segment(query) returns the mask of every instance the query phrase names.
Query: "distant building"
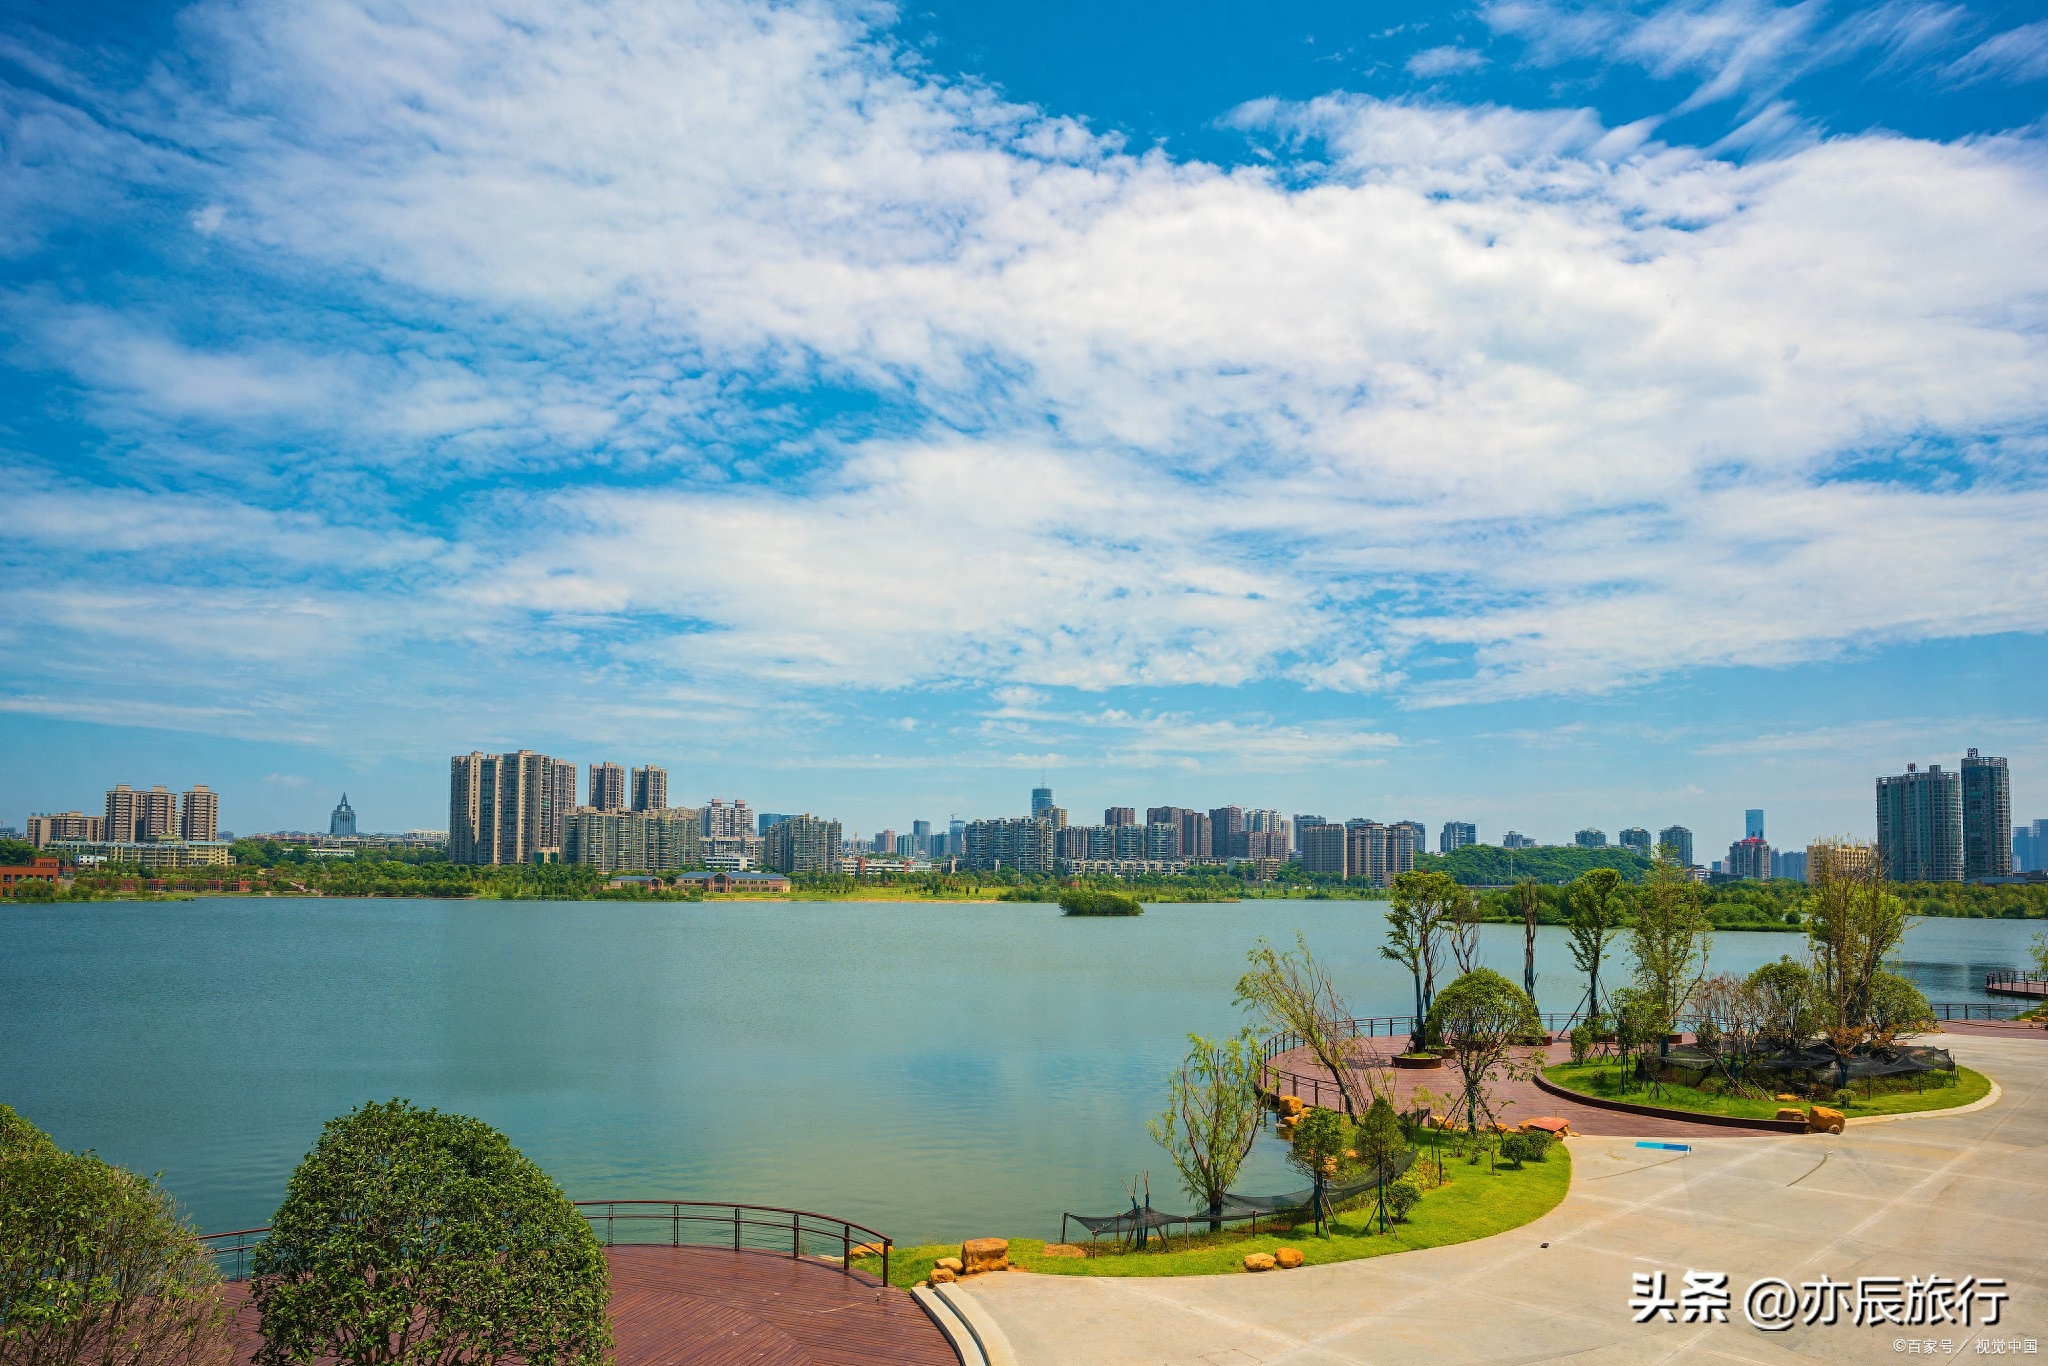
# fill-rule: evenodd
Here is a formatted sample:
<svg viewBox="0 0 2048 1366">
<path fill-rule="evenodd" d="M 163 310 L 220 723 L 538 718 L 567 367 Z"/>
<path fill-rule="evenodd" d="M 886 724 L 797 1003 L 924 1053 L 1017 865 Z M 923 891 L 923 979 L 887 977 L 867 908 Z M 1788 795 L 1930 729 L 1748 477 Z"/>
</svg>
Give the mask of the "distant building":
<svg viewBox="0 0 2048 1366">
<path fill-rule="evenodd" d="M 1349 879 L 1365 878 L 1376 886 L 1387 886 L 1400 874 L 1412 871 L 1419 842 L 1419 826 L 1411 821 L 1386 825 L 1361 818 L 1355 818 L 1345 823 L 1345 876 Z"/>
<path fill-rule="evenodd" d="M 556 791 L 561 764 L 550 757 L 527 749 L 502 754 L 473 753 L 451 757 L 449 860 L 459 864 L 510 865 L 558 856 L 564 836 Z"/>
<path fill-rule="evenodd" d="M 1762 837 L 1747 837 L 1731 844 L 1724 867 L 1729 876 L 1736 879 L 1767 880 L 1772 874 L 1772 850 Z"/>
<path fill-rule="evenodd" d="M 1772 856 L 1774 877 L 1799 881 L 1806 881 L 1807 855 L 1802 851 L 1774 851 Z"/>
<path fill-rule="evenodd" d="M 1538 847 L 1538 840 L 1511 830 L 1502 837 L 1502 848 L 1510 850 L 1524 850 Z"/>
<path fill-rule="evenodd" d="M 1653 848 L 1650 832 L 1646 828 L 1630 827 L 1622 830 L 1618 835 L 1617 842 L 1620 847 L 1646 858 L 1651 857 Z"/>
<path fill-rule="evenodd" d="M 1961 766 L 1963 873 L 1965 879 L 2012 876 L 2013 862 L 2005 836 L 2012 823 L 2008 765 L 2004 757 L 1982 756 L 1974 746 L 1967 751 Z"/>
<path fill-rule="evenodd" d="M 785 813 L 776 813 L 762 812 L 757 814 L 757 833 L 764 837 L 771 827 L 791 817 Z"/>
<path fill-rule="evenodd" d="M 837 820 L 828 821 L 806 814 L 787 816 L 770 827 L 763 834 L 764 859 L 768 867 L 788 875 L 837 872 L 842 854 L 842 826 Z"/>
<path fill-rule="evenodd" d="M 677 870 L 702 860 L 704 851 L 700 812 L 688 808 L 653 811 L 608 811 L 584 806 L 571 814 L 563 854 L 564 861 L 608 872 L 635 871 L 652 873 Z"/>
<path fill-rule="evenodd" d="M 896 850 L 897 835 L 893 829 L 886 829 L 877 833 L 869 843 L 874 853 L 881 854 L 894 854 Z"/>
<path fill-rule="evenodd" d="M 147 791 L 138 791 L 125 784 L 118 784 L 106 793 L 103 838 L 111 842 L 126 843 L 174 839 L 178 833 L 177 797 L 160 783 Z"/>
<path fill-rule="evenodd" d="M 1313 824 L 1318 825 L 1327 823 L 1321 815 L 1302 814 L 1298 813 L 1292 818 L 1292 827 L 1295 853 L 1300 854 L 1304 848 L 1302 833 L 1304 826 Z"/>
<path fill-rule="evenodd" d="M 1179 845 L 1181 858 L 1194 862 L 1204 862 L 1223 855 L 1223 851 L 1215 846 L 1213 824 L 1210 815 L 1192 809 L 1168 806 L 1147 808 L 1146 824 L 1176 824 L 1180 830 Z"/>
<path fill-rule="evenodd" d="M 27 817 L 27 841 L 39 850 L 57 840 L 92 842 L 101 842 L 104 837 L 104 819 L 100 816 L 88 816 L 79 811 L 31 814 Z"/>
<path fill-rule="evenodd" d="M 664 768 L 649 765 L 631 769 L 631 804 L 634 811 L 643 812 L 664 810 L 668 808 L 667 782 L 668 774 Z"/>
<path fill-rule="evenodd" d="M 734 839 L 755 837 L 752 814 L 744 800 L 736 799 L 730 804 L 713 797 L 702 810 L 702 832 L 708 839 Z"/>
<path fill-rule="evenodd" d="M 1818 841 L 1806 847 L 1804 863 L 1806 880 L 1811 883 L 1827 879 L 1866 878 L 1877 861 L 1878 851 L 1874 846 L 1853 841 Z"/>
<path fill-rule="evenodd" d="M 1247 857 L 1248 844 L 1244 837 L 1248 830 L 1243 809 L 1235 805 L 1212 809 L 1208 812 L 1214 857 L 1227 860 Z"/>
<path fill-rule="evenodd" d="M 329 836 L 355 836 L 357 832 L 355 814 L 348 800 L 346 793 L 343 793 L 338 804 L 330 814 Z"/>
<path fill-rule="evenodd" d="M 1443 824 L 1439 838 L 1439 853 L 1448 854 L 1456 849 L 1476 844 L 1476 825 L 1472 823 L 1451 821 Z"/>
<path fill-rule="evenodd" d="M 1057 805 L 1053 805 L 1045 808 L 1036 818 L 1048 822 L 1056 829 L 1065 827 L 1068 823 L 1068 813 L 1066 809 Z"/>
<path fill-rule="evenodd" d="M 1054 805 L 1053 790 L 1049 787 L 1038 787 L 1031 790 L 1031 816 L 1035 819 L 1043 815 L 1046 810 Z"/>
<path fill-rule="evenodd" d="M 914 820 L 912 825 L 910 853 L 919 857 L 929 857 L 932 851 L 933 830 L 931 822 L 923 820 Z"/>
<path fill-rule="evenodd" d="M 580 805 L 577 799 L 579 768 L 573 761 L 556 759 L 552 763 L 551 789 L 548 794 L 548 808 L 539 836 L 542 847 L 562 848 L 565 844 L 570 816 Z"/>
<path fill-rule="evenodd" d="M 233 862 L 230 846 L 226 841 L 191 842 L 174 839 L 143 841 L 54 841 L 47 847 L 78 864 L 111 864 L 137 867 L 146 872 L 227 866 Z"/>
<path fill-rule="evenodd" d="M 2048 871 L 2048 820 L 2036 820 L 2029 826 L 2013 827 L 2013 848 L 2016 872 Z"/>
<path fill-rule="evenodd" d="M 1959 775 L 1932 764 L 1924 773 L 1910 763 L 1905 773 L 1876 779 L 1877 832 L 1879 853 L 1887 879 L 1897 882 L 1960 882 L 1963 878 L 1962 799 Z"/>
<path fill-rule="evenodd" d="M 748 871 L 720 871 L 682 874 L 675 879 L 675 886 L 681 889 L 696 889 L 717 893 L 770 893 L 787 892 L 791 885 L 788 878 L 779 874 Z"/>
<path fill-rule="evenodd" d="M 1607 847 L 1607 840 L 1604 831 L 1593 828 L 1585 828 L 1576 832 L 1574 839 L 1577 847 L 1589 849 L 1599 849 Z"/>
<path fill-rule="evenodd" d="M 1764 814 L 1762 809 L 1753 808 L 1745 810 L 1745 839 L 1765 839 Z"/>
<path fill-rule="evenodd" d="M 1694 859 L 1694 841 L 1692 832 L 1686 827 L 1674 825 L 1658 831 L 1657 846 L 1671 859 L 1683 867 L 1696 867 Z"/>
<path fill-rule="evenodd" d="M 61 880 L 61 859 L 53 857 L 47 858 L 35 857 L 31 863 L 0 866 L 0 895 L 9 895 L 23 882 L 42 882 L 54 887 Z"/>
<path fill-rule="evenodd" d="M 1296 818 L 1308 822 L 1296 826 L 1301 843 L 1300 858 L 1303 870 L 1308 873 L 1332 875 L 1341 878 L 1348 876 L 1346 828 L 1342 825 L 1306 818 Z"/>
<path fill-rule="evenodd" d="M 1028 874 L 1046 874 L 1056 870 L 1055 829 L 1049 821 L 1024 818 L 1001 818 L 968 822 L 964 831 L 964 859 L 970 870 L 991 871 L 1005 868 Z"/>
<path fill-rule="evenodd" d="M 1103 823 L 1108 826 L 1131 826 L 1137 824 L 1135 808 L 1121 806 L 1105 808 Z"/>
<path fill-rule="evenodd" d="M 624 811 L 629 807 L 626 769 L 617 763 L 594 763 L 589 766 L 589 806 L 600 811 Z"/>
</svg>

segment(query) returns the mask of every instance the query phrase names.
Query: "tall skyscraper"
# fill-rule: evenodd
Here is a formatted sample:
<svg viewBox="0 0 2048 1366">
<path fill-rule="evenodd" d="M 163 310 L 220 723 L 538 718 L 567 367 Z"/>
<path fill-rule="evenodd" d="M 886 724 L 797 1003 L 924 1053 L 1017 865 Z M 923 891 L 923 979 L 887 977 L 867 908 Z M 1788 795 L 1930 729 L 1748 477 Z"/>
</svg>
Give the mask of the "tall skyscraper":
<svg viewBox="0 0 2048 1366">
<path fill-rule="evenodd" d="M 1342 878 L 1348 876 L 1346 828 L 1342 825 L 1297 816 L 1297 830 L 1301 845 L 1300 859 L 1303 870 L 1310 873 L 1332 875 Z"/>
<path fill-rule="evenodd" d="M 1502 848 L 1510 850 L 1524 850 L 1538 847 L 1538 840 L 1510 829 L 1502 838 Z"/>
<path fill-rule="evenodd" d="M 709 838 L 733 839 L 753 834 L 753 816 L 744 799 L 735 799 L 730 805 L 722 799 L 712 798 L 703 810 L 702 821 L 703 834 Z"/>
<path fill-rule="evenodd" d="M 1248 832 L 1244 810 L 1236 805 L 1209 810 L 1212 845 L 1215 856 L 1224 859 L 1240 859 L 1248 856 L 1248 842 L 1244 837 Z"/>
<path fill-rule="evenodd" d="M 1668 857 L 1683 867 L 1689 868 L 1694 866 L 1694 848 L 1692 831 L 1685 827 L 1674 825 L 1658 831 L 1657 842 L 1658 848 L 1664 851 Z"/>
<path fill-rule="evenodd" d="M 560 765 L 551 757 L 529 750 L 493 755 L 476 752 L 451 757 L 449 848 L 451 862 L 479 864 L 524 864 L 540 851 L 560 851 L 564 837 L 556 807 L 556 775 Z"/>
<path fill-rule="evenodd" d="M 104 838 L 114 842 L 146 842 L 176 838 L 179 827 L 176 795 L 159 783 L 147 791 L 138 791 L 125 784 L 118 784 L 105 795 Z"/>
<path fill-rule="evenodd" d="M 218 794 L 204 784 L 198 784 L 182 793 L 179 826 L 179 837 L 187 841 L 211 841 L 217 839 L 219 822 Z"/>
<path fill-rule="evenodd" d="M 1295 854 L 1302 854 L 1306 848 L 1302 832 L 1307 824 L 1326 824 L 1324 817 L 1317 814 L 1298 814 L 1292 818 L 1292 828 Z"/>
<path fill-rule="evenodd" d="M 1476 825 L 1468 822 L 1449 821 L 1443 824 L 1439 838 L 1439 852 L 1446 855 L 1456 849 L 1476 844 Z"/>
<path fill-rule="evenodd" d="M 572 761 L 556 759 L 553 763 L 551 798 L 551 815 L 547 828 L 543 833 L 543 847 L 566 848 L 571 817 L 577 808 L 578 766 Z"/>
<path fill-rule="evenodd" d="M 1110 807 L 1105 809 L 1103 823 L 1108 826 L 1132 826 L 1137 824 L 1135 808 L 1129 807 Z"/>
<path fill-rule="evenodd" d="M 632 792 L 632 810 L 641 812 L 665 810 L 668 806 L 667 793 L 667 773 L 665 769 L 649 765 L 631 770 Z"/>
<path fill-rule="evenodd" d="M 1575 843 L 1577 847 L 1589 849 L 1599 849 L 1607 847 L 1607 841 L 1604 831 L 1594 828 L 1584 828 L 1575 833 Z"/>
<path fill-rule="evenodd" d="M 790 813 L 778 813 L 762 812 L 757 814 L 757 832 L 764 837 L 772 826 L 790 818 Z"/>
<path fill-rule="evenodd" d="M 54 840 L 77 840 L 98 843 L 104 840 L 104 818 L 100 816 L 88 816 L 80 811 L 57 813 L 37 813 L 28 816 L 26 831 L 28 841 L 39 850 Z"/>
<path fill-rule="evenodd" d="M 1747 837 L 1730 845 L 1725 867 L 1728 875 L 1738 879 L 1767 880 L 1773 875 L 1772 851 L 1768 843 L 1760 837 Z"/>
<path fill-rule="evenodd" d="M 784 874 L 837 872 L 841 856 L 842 828 L 839 821 L 826 821 L 807 814 L 784 817 L 763 833 L 764 859 L 768 867 Z"/>
<path fill-rule="evenodd" d="M 932 823 L 925 820 L 914 820 L 912 824 L 910 852 L 916 856 L 927 857 L 931 854 Z"/>
<path fill-rule="evenodd" d="M 355 814 L 348 800 L 346 793 L 342 793 L 339 804 L 331 811 L 329 835 L 353 837 L 357 834 Z"/>
<path fill-rule="evenodd" d="M 1049 787 L 1036 787 L 1031 791 L 1031 815 L 1033 819 L 1039 818 L 1046 810 L 1054 805 L 1053 790 Z"/>
<path fill-rule="evenodd" d="M 1905 774 L 1879 777 L 1876 781 L 1876 807 L 1879 856 L 1887 878 L 1896 882 L 1955 882 L 1963 879 L 1962 802 L 1959 775 L 1932 764 L 1922 773 L 1916 764 L 1908 764 Z"/>
<path fill-rule="evenodd" d="M 1751 808 L 1745 810 L 1745 839 L 1765 839 L 1764 810 Z"/>
<path fill-rule="evenodd" d="M 594 763 L 589 766 L 589 806 L 601 811 L 620 811 L 628 809 L 627 775 L 624 767 L 615 763 Z"/>
<path fill-rule="evenodd" d="M 2012 875 L 2012 852 L 2005 835 L 2011 827 L 2011 804 L 2007 761 L 2004 757 L 1982 756 L 1974 746 L 1967 751 L 1961 766 L 1963 873 L 1965 880 Z"/>
<path fill-rule="evenodd" d="M 1650 833 L 1647 829 L 1639 827 L 1632 827 L 1621 830 L 1617 839 L 1620 846 L 1647 858 L 1651 856 L 1653 847 Z"/>
<path fill-rule="evenodd" d="M 2015 826 L 2013 833 L 2014 866 L 2017 871 L 2048 871 L 2048 820 L 2037 819 L 2029 826 Z"/>
</svg>

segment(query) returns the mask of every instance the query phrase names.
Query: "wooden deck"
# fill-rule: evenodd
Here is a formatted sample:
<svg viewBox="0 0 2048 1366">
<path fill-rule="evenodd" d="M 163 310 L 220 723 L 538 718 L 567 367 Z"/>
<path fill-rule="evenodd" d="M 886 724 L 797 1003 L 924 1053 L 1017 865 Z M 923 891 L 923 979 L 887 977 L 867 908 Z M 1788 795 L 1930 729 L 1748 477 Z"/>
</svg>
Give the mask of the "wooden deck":
<svg viewBox="0 0 2048 1366">
<path fill-rule="evenodd" d="M 941 1333 L 905 1291 L 881 1287 L 873 1276 L 776 1254 L 683 1247 L 621 1245 L 606 1249 L 612 1276 L 611 1308 L 618 1366 L 872 1366 L 876 1363 L 904 1363 L 908 1366 L 957 1366 L 957 1358 Z M 245 1282 L 227 1287 L 237 1311 L 237 1362 L 250 1362 L 259 1341 Z"/>
</svg>

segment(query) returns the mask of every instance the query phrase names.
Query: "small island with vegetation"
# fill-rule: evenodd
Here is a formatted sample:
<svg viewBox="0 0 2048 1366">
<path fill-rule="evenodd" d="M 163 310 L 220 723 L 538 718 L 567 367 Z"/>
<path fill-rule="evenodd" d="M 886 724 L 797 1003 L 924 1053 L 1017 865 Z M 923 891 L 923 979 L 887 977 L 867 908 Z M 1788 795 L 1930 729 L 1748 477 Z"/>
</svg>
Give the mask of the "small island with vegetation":
<svg viewBox="0 0 2048 1366">
<path fill-rule="evenodd" d="M 1143 906 L 1136 898 L 1117 892 L 1076 887 L 1062 892 L 1057 901 L 1065 915 L 1072 916 L 1136 916 L 1143 913 Z"/>
</svg>

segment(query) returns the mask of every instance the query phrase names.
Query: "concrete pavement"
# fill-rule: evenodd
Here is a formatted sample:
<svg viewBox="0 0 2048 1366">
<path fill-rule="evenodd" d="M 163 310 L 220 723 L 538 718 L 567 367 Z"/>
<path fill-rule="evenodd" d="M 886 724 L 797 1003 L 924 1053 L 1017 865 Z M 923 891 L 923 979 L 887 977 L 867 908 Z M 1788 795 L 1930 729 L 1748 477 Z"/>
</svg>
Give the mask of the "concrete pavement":
<svg viewBox="0 0 2048 1366">
<path fill-rule="evenodd" d="M 1905 1345 L 1933 1341 L 1935 1355 L 1977 1360 L 1980 1346 L 2032 1338 L 2048 1352 L 2048 1038 L 1950 1035 L 1941 1042 L 2002 1085 L 2000 1102 L 1973 1112 L 1851 1127 L 1844 1135 L 1697 1137 L 1690 1155 L 1635 1148 L 1633 1138 L 1573 1138 L 1571 1191 L 1556 1210 L 1527 1226 L 1480 1242 L 1289 1272 L 1161 1279 L 1021 1275 L 979 1278 L 965 1286 L 1024 1366 L 1248 1366 L 1252 1363 L 1477 1362 L 1896 1361 L 1924 1354 Z M 1974 1326 L 1857 1326 L 1843 1319 L 1766 1333 L 1744 1320 L 1743 1297 L 1753 1281 L 1778 1276 L 1796 1287 L 1825 1277 L 1854 1286 L 1858 1277 L 2004 1278 L 2007 1294 L 1997 1327 Z M 1689 1271 L 1726 1272 L 1732 1300 L 1727 1323 L 1633 1323 L 1633 1275 L 1663 1273 L 1675 1299 Z"/>
</svg>

